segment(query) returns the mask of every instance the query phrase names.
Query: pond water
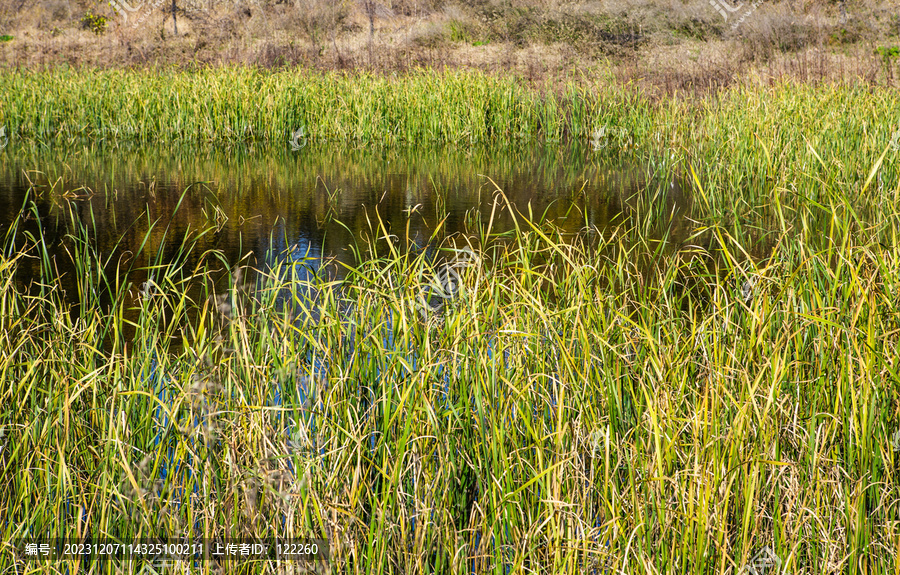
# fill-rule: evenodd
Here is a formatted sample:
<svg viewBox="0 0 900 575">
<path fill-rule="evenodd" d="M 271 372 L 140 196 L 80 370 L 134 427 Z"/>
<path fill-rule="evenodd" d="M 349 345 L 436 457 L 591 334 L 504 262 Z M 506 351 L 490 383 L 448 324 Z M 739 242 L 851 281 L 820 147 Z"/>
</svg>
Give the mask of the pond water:
<svg viewBox="0 0 900 575">
<path fill-rule="evenodd" d="M 377 224 L 380 219 L 388 233 L 418 248 L 454 235 L 470 233 L 493 216 L 493 232 L 513 230 L 513 221 L 504 201 L 499 201 L 496 190 L 501 188 L 517 211 L 534 219 L 546 218 L 568 234 L 591 230 L 602 232 L 626 222 L 648 200 L 665 203 L 667 216 L 653 232 L 676 245 L 691 234 L 691 199 L 678 180 L 665 181 L 643 166 L 597 154 L 590 146 L 548 145 L 493 149 L 430 148 L 354 148 L 310 145 L 298 151 L 248 147 L 214 148 L 69 146 L 61 148 L 8 148 L 0 152 L 0 235 L 5 237 L 27 198 L 34 201 L 37 213 L 22 220 L 14 234 L 15 246 L 24 245 L 27 235 L 41 233 L 62 275 L 74 273 L 62 239 L 80 223 L 90 230 L 90 242 L 101 257 L 115 263 L 135 257 L 130 283 L 137 286 L 148 279 L 146 267 L 156 255 L 163 262 L 174 258 L 188 236 L 196 239 L 197 251 L 219 250 L 228 262 L 246 261 L 254 266 L 293 251 L 313 260 L 329 257 L 351 265 L 371 239 L 383 236 Z M 23 261 L 20 280 L 28 281 L 30 264 L 36 273 L 38 262 Z"/>
</svg>

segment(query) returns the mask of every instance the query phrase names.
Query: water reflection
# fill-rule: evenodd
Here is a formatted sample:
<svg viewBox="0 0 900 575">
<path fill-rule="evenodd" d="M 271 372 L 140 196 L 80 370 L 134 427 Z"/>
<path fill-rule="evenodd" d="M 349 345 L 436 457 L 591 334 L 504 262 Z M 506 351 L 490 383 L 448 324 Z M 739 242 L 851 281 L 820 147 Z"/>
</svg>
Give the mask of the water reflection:
<svg viewBox="0 0 900 575">
<path fill-rule="evenodd" d="M 196 238 L 199 251 L 218 250 L 233 264 L 249 256 L 256 265 L 289 251 L 317 259 L 327 255 L 352 266 L 367 242 L 391 235 L 421 248 L 432 238 L 470 232 L 493 216 L 493 232 L 512 230 L 513 219 L 504 202 L 495 201 L 498 186 L 519 212 L 548 219 L 569 234 L 588 229 L 603 232 L 639 211 L 653 209 L 666 216 L 652 232 L 678 242 L 690 234 L 691 200 L 678 181 L 655 180 L 647 171 L 625 163 L 601 162 L 590 147 L 554 145 L 511 149 L 349 149 L 342 147 L 306 147 L 298 152 L 248 147 L 222 149 L 132 148 L 6 149 L 0 152 L 0 233 L 6 233 L 32 185 L 38 214 L 16 231 L 16 242 L 25 243 L 24 232 L 43 232 L 51 251 L 62 256 L 63 238 L 78 223 L 92 230 L 91 242 L 99 254 L 116 260 L 122 253 L 135 258 L 136 276 L 128 278 L 135 286 L 149 279 L 140 272 L 155 254 L 174 259 L 186 238 Z M 200 231 L 211 226 L 212 230 L 201 237 Z M 384 238 L 375 242 L 385 250 Z"/>
</svg>

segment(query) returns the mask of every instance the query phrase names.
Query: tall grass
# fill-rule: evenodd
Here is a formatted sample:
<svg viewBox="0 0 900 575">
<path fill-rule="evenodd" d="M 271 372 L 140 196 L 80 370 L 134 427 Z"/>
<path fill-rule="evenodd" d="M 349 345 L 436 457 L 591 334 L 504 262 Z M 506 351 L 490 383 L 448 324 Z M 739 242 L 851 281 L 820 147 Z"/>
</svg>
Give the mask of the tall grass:
<svg viewBox="0 0 900 575">
<path fill-rule="evenodd" d="M 422 308 L 422 281 L 443 269 L 427 253 L 409 252 L 374 213 L 354 264 L 332 274 L 327 263 L 284 254 L 252 273 L 214 251 L 197 251 L 202 232 L 181 238 L 174 262 L 161 256 L 168 230 L 153 230 L 132 260 L 112 261 L 92 247 L 97 228 L 75 217 L 66 245 L 78 293 L 62 293 L 67 266 L 50 256 L 34 207 L 28 203 L 8 231 L 0 265 L 0 463 L 6 483 L 0 494 L 0 569 L 25 569 L 7 542 L 26 536 L 106 535 L 127 538 L 163 532 L 197 536 L 314 536 L 329 539 L 334 573 L 735 573 L 767 545 L 790 573 L 897 573 L 899 548 L 897 463 L 900 456 L 897 349 L 900 326 L 900 169 L 889 139 L 899 120 L 892 94 L 834 87 L 742 88 L 702 103 L 656 103 L 589 84 L 542 96 L 514 82 L 473 74 L 419 74 L 395 79 L 222 70 L 197 73 L 55 72 L 8 75 L 0 117 L 14 140 L 120 137 L 127 128 L 139 141 L 287 141 L 300 124 L 312 140 L 506 142 L 527 136 L 589 138 L 598 123 L 623 126 L 638 155 L 660 171 L 678 170 L 695 184 L 696 225 L 687 241 L 669 247 L 651 230 L 677 225 L 654 190 L 634 200 L 638 209 L 618 228 L 572 236 L 532 215 L 517 213 L 498 188 L 492 212 L 514 216 L 514 234 L 498 234 L 493 217 L 474 219 L 471 243 L 480 260 L 461 272 L 462 294 L 441 306 Z M 158 291 L 127 284 L 131 270 L 153 279 Z M 749 256 L 760 235 L 771 248 L 765 260 Z M 37 284 L 22 286 L 17 269 L 36 269 Z M 231 269 L 226 288 L 216 275 Z"/>
<path fill-rule="evenodd" d="M 188 73 L 162 70 L 152 74 L 126 71 L 99 70 L 3 73 L 9 84 L 2 101 L 7 132 L 26 139 L 44 140 L 79 137 L 113 140 L 215 142 L 260 141 L 286 143 L 301 126 L 310 141 L 331 140 L 386 143 L 407 142 L 452 142 L 467 143 L 528 138 L 540 134 L 553 139 L 569 131 L 590 132 L 590 106 L 578 105 L 572 110 L 582 110 L 568 118 L 551 103 L 555 96 L 545 99 L 513 78 L 499 79 L 476 73 L 452 72 L 423 72 L 395 78 L 371 74 L 340 75 L 299 72 L 270 73 L 244 68 L 231 68 Z M 566 97 L 577 98 L 573 91 Z"/>
<path fill-rule="evenodd" d="M 400 240 L 360 247 L 359 262 L 338 281 L 319 263 L 284 256 L 255 275 L 235 267 L 225 293 L 216 294 L 211 274 L 223 264 L 214 252 L 198 255 L 190 267 L 149 259 L 159 291 L 140 295 L 88 247 L 89 227 L 73 230 L 71 258 L 91 304 L 74 311 L 56 286 L 59 265 L 41 258 L 41 291 L 16 283 L 15 268 L 41 250 L 5 251 L 0 267 L 0 424 L 3 430 L 2 538 L 91 534 L 126 538 L 162 533 L 199 536 L 316 536 L 330 540 L 332 572 L 351 573 L 648 573 L 735 573 L 766 545 L 773 549 L 790 573 L 885 573 L 897 570 L 898 453 L 891 437 L 900 427 L 897 405 L 900 253 L 877 239 L 900 231 L 900 211 L 882 211 L 879 227 L 862 227 L 836 192 L 827 201 L 798 207 L 799 226 L 780 236 L 766 263 L 743 257 L 742 239 L 715 225 L 698 231 L 692 247 L 663 253 L 643 236 L 641 221 L 610 236 L 565 238 L 552 225 L 517 214 L 515 239 L 495 237 L 488 219 L 472 241 L 480 260 L 462 271 L 463 293 L 440 308 L 421 308 L 422 281 L 441 269 L 424 254 L 402 253 Z M 0 559 L 4 570 L 24 568 L 6 543 Z M 193 239 L 187 237 L 177 260 L 187 262 Z M 388 235 L 375 217 L 370 237 Z M 494 198 L 498 210 L 510 208 L 499 189 Z"/>
<path fill-rule="evenodd" d="M 671 98 L 658 101 L 605 77 L 572 77 L 553 87 L 535 87 L 513 77 L 462 71 L 423 71 L 396 76 L 295 71 L 269 72 L 245 68 L 211 69 L 191 72 L 162 69 L 155 72 L 58 68 L 47 71 L 0 71 L 0 122 L 14 147 L 26 143 L 60 144 L 85 140 L 93 142 L 229 143 L 260 142 L 287 149 L 297 130 L 304 128 L 303 143 L 333 142 L 347 147 L 402 144 L 509 145 L 517 142 L 575 140 L 588 144 L 601 128 L 613 135 L 598 155 L 623 154 L 689 175 L 692 166 L 703 184 L 707 212 L 713 217 L 745 218 L 760 214 L 788 221 L 795 204 L 839 193 L 855 203 L 858 198 L 897 197 L 898 159 L 889 142 L 900 129 L 900 113 L 894 90 L 830 85 L 817 87 L 786 82 L 767 87 L 746 84 L 702 100 Z M 868 180 L 870 167 L 885 152 L 876 180 Z M 799 198 L 807 185 L 812 197 Z"/>
</svg>

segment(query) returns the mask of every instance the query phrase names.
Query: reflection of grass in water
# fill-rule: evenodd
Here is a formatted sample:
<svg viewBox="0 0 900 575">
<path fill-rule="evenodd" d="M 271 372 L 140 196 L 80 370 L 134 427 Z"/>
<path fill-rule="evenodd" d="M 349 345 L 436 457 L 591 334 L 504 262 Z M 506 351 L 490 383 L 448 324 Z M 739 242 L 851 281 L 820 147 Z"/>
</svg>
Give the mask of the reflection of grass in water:
<svg viewBox="0 0 900 575">
<path fill-rule="evenodd" d="M 322 226 L 333 247 L 353 241 L 353 235 L 365 229 L 375 206 L 391 229 L 402 230 L 410 225 L 426 238 L 436 224 L 450 215 L 443 227 L 449 235 L 462 230 L 478 218 L 464 216 L 462 209 L 479 210 L 481 220 L 491 215 L 492 188 L 482 174 L 490 173 L 519 207 L 531 203 L 539 212 L 551 205 L 550 218 L 568 212 L 570 202 L 588 202 L 592 224 L 604 229 L 615 197 L 631 195 L 625 190 L 636 189 L 651 175 L 626 163 L 608 173 L 597 167 L 578 145 L 550 148 L 535 145 L 491 151 L 488 147 L 462 151 L 453 147 L 358 149 L 346 149 L 335 145 L 306 147 L 301 155 L 264 146 L 243 146 L 227 150 L 208 147 L 141 145 L 131 143 L 118 146 L 72 146 L 62 155 L 34 145 L 13 149 L 10 162 L 0 165 L 0 180 L 21 181 L 23 172 L 40 168 L 41 173 L 29 174 L 44 196 L 55 205 L 64 205 L 66 191 L 83 186 L 96 192 L 92 199 L 104 250 L 140 215 L 144 222 L 161 218 L 175 232 L 215 224 L 220 231 L 207 237 L 209 247 L 232 247 L 252 240 L 254 231 L 284 220 L 293 235 Z M 0 213 L 12 217 L 23 201 L 14 194 L 0 193 Z M 147 224 L 141 223 L 131 227 L 124 246 L 133 250 L 139 245 Z M 576 231 L 584 225 L 577 210 L 564 222 L 569 231 Z M 178 213 L 171 214 L 180 192 L 191 186 Z M 503 214 L 494 224 L 501 228 L 510 224 Z M 155 183 L 145 184 L 152 176 L 157 181 L 151 198 L 147 190 Z M 52 217 L 63 217 L 66 210 L 58 210 Z M 403 209 L 415 214 L 412 223 Z"/>
<path fill-rule="evenodd" d="M 58 286 L 58 268 L 35 236 L 31 252 L 5 250 L 0 265 L 0 419 L 4 444 L 0 457 L 9 484 L 0 494 L 5 541 L 27 533 L 72 537 L 85 515 L 93 532 L 130 536 L 152 532 L 213 536 L 313 535 L 329 539 L 335 564 L 344 572 L 468 572 L 476 556 L 478 567 L 582 574 L 585 565 L 608 565 L 618 572 L 643 573 L 646 565 L 687 569 L 743 563 L 769 541 L 791 571 L 801 565 L 822 573 L 836 556 L 875 573 L 894 563 L 891 528 L 899 488 L 893 478 L 898 297 L 900 254 L 877 241 L 900 233 L 896 204 L 873 200 L 877 226 L 868 226 L 841 190 L 852 185 L 826 170 L 818 178 L 772 174 L 797 180 L 801 193 L 774 199 L 776 214 L 789 209 L 765 265 L 744 255 L 743 223 L 708 227 L 695 246 L 672 252 L 647 239 L 641 213 L 610 237 L 563 239 L 556 228 L 517 216 L 515 237 L 496 240 L 480 223 L 479 264 L 460 271 L 466 295 L 444 310 L 442 323 L 422 322 L 416 303 L 427 255 L 401 254 L 402 238 L 368 247 L 371 256 L 336 283 L 317 273 L 296 280 L 317 297 L 318 313 L 304 315 L 304 300 L 276 304 L 293 272 L 276 262 L 251 299 L 246 289 L 232 289 L 230 317 L 222 318 L 214 294 L 193 290 L 217 255 L 189 260 L 190 240 L 174 262 L 200 261 L 190 269 L 151 258 L 158 296 L 131 297 L 121 276 L 90 246 L 91 228 L 75 228 L 70 254 L 79 272 L 80 314 L 71 314 Z M 31 254 L 38 255 L 43 286 L 27 294 L 14 283 L 14 271 Z M 383 223 L 374 221 L 368 238 L 388 235 Z M 137 325 L 131 342 L 123 336 L 128 321 Z M 711 214 L 716 195 L 710 191 L 703 200 Z M 144 306 L 135 320 L 125 312 L 133 305 Z M 170 393 L 161 403 L 155 387 Z"/>
<path fill-rule="evenodd" d="M 364 74 L 352 75 L 256 71 L 244 68 L 204 70 L 200 72 L 99 70 L 0 71 L 0 108 L 10 141 L 20 143 L 68 142 L 230 144 L 261 142 L 277 146 L 296 162 L 329 162 L 307 158 L 312 147 L 329 141 L 365 152 L 370 164 L 379 163 L 371 149 L 403 143 L 455 145 L 474 156 L 473 171 L 495 175 L 527 165 L 541 178 L 550 180 L 559 170 L 619 157 L 669 170 L 675 165 L 686 178 L 691 163 L 706 186 L 706 206 L 711 215 L 746 219 L 764 216 L 787 221 L 802 178 L 821 180 L 825 185 L 809 189 L 813 201 L 825 188 L 838 187 L 850 198 L 857 197 L 873 158 L 887 147 L 900 120 L 895 93 L 890 89 L 782 84 L 771 87 L 742 86 L 703 100 L 655 100 L 602 78 L 574 78 L 553 89 L 537 89 L 511 77 L 469 72 L 418 72 L 392 77 Z M 501 165 L 491 165 L 492 151 L 478 152 L 480 144 L 510 145 L 535 139 L 558 151 L 559 159 L 498 154 Z M 890 150 L 871 189 L 894 193 L 898 170 L 895 150 Z M 386 161 L 378 168 L 338 157 L 325 173 L 338 174 L 355 168 L 361 177 L 394 170 Z M 282 185 L 297 174 L 296 164 L 286 163 L 273 173 L 273 185 Z M 289 141 L 299 126 L 304 126 L 303 153 L 291 153 Z M 594 152 L 591 140 L 602 128 L 609 137 L 603 149 Z M 581 149 L 555 145 L 557 140 L 580 143 Z"/>
</svg>

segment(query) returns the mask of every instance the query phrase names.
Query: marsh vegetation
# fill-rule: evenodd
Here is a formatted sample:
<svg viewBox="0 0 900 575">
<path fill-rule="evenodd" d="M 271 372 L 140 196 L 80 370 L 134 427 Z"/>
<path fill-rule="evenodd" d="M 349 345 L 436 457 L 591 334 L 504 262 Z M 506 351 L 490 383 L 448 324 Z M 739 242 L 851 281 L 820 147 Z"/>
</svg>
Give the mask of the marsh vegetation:
<svg viewBox="0 0 900 575">
<path fill-rule="evenodd" d="M 0 492 L 4 542 L 34 534 L 136 537 L 153 532 L 200 536 L 310 536 L 329 540 L 333 573 L 730 573 L 770 546 L 789 573 L 893 572 L 898 550 L 898 338 L 900 334 L 900 152 L 895 145 L 900 116 L 895 92 L 831 86 L 745 86 L 702 100 L 652 100 L 633 90 L 580 81 L 546 92 L 476 73 L 415 74 L 398 78 L 221 70 L 198 73 L 52 72 L 5 75 L 0 107 L 11 143 L 0 155 L 37 168 L 7 221 L 0 270 L 0 464 L 7 487 Z M 227 198 L 223 189 L 179 179 L 167 188 L 169 219 L 146 219 L 124 250 L 98 247 L 107 231 L 100 208 L 116 203 L 116 180 L 106 189 L 77 190 L 76 171 L 41 169 L 43 150 L 80 150 L 77 146 L 146 147 L 156 143 L 280 146 L 279 154 L 304 154 L 331 143 L 397 160 L 382 144 L 437 143 L 455 150 L 453 173 L 473 162 L 480 198 L 468 218 L 447 222 L 447 188 L 433 181 L 423 213 L 380 212 L 377 201 L 348 222 L 339 247 L 292 255 L 292 243 L 271 233 L 255 261 L 210 241 L 222 219 L 250 218 L 256 202 Z M 525 173 L 543 188 L 555 179 L 592 182 L 544 200 L 506 190 L 519 161 L 548 166 L 547 156 L 516 148 L 521 139 L 550 150 L 554 168 Z M 600 181 L 585 177 L 588 167 L 627 163 L 643 174 L 602 204 Z M 422 294 L 465 249 L 466 265 L 455 267 L 453 298 L 422 308 Z M 342 225 L 340 198 L 323 190 L 316 225 Z M 283 194 L 292 170 L 254 158 L 271 169 L 260 188 Z M 139 97 L 94 97 L 112 86 L 126 86 Z M 0 566 L 22 568 L 22 557 L 0 548 Z M 309 144 L 295 153 L 288 142 L 302 124 Z M 491 147 L 511 155 L 498 168 L 490 166 Z M 326 164 L 299 163 L 328 182 Z M 176 225 L 181 209 L 196 209 L 187 220 L 205 225 Z M 603 205 L 620 213 L 594 226 Z M 260 563 L 247 572 L 277 569 Z"/>
</svg>

